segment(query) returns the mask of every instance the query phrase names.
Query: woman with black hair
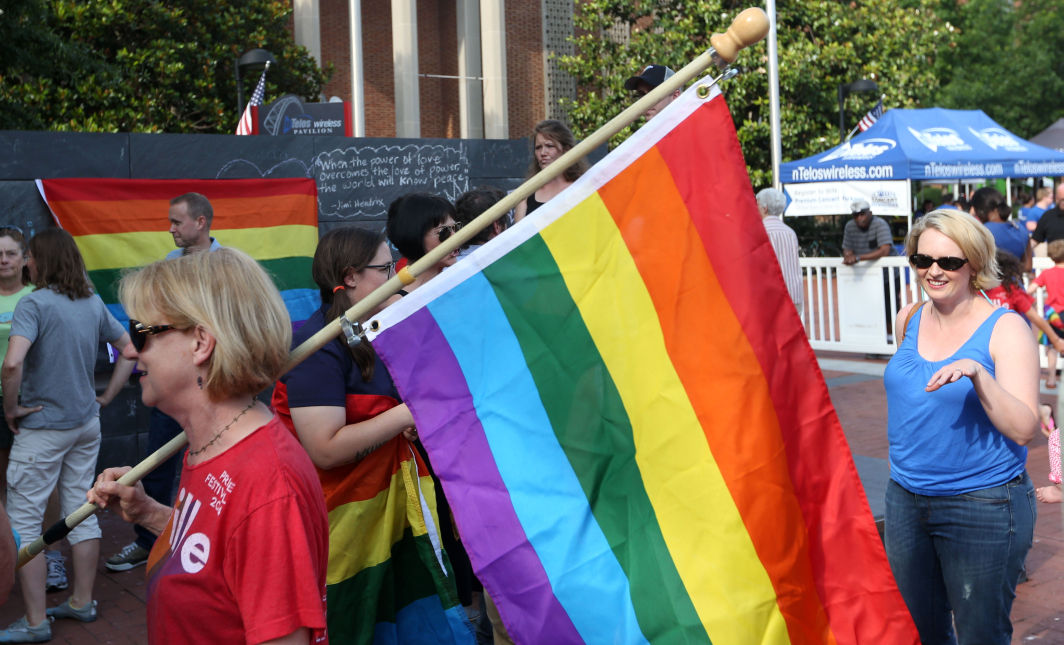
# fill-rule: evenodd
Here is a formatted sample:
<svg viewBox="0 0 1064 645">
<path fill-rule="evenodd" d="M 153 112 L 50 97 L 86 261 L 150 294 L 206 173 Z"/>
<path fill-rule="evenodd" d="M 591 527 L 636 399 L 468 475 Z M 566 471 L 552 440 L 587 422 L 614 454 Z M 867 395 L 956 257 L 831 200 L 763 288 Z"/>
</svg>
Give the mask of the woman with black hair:
<svg viewBox="0 0 1064 645">
<path fill-rule="evenodd" d="M 439 196 L 426 193 L 411 193 L 396 199 L 389 205 L 387 221 L 387 237 L 407 262 L 415 262 L 445 241 L 459 229 L 455 221 L 455 208 L 449 201 Z M 455 249 L 430 269 L 421 273 L 401 294 L 414 290 L 456 262 L 460 249 Z"/>
</svg>

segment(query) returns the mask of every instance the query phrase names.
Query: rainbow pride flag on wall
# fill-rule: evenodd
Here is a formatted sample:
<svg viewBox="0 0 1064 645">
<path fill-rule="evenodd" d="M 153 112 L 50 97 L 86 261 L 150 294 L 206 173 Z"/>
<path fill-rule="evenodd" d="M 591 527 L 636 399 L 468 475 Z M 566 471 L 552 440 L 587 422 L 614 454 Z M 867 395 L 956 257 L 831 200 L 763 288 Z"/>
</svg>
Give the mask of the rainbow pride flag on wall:
<svg viewBox="0 0 1064 645">
<path fill-rule="evenodd" d="M 844 436 L 759 217 L 730 114 L 718 91 L 701 100 L 692 88 L 558 197 L 376 318 L 381 331 L 371 337 L 409 406 L 449 500 L 470 558 L 516 643 L 916 643 L 918 637 L 891 573 Z"/>
<path fill-rule="evenodd" d="M 317 194 L 314 179 L 160 180 L 88 178 L 37 180 L 38 188 L 59 226 L 72 234 L 82 254 L 97 292 L 121 323 L 128 319 L 116 296 L 121 272 L 159 260 L 175 248 L 169 229 L 168 211 L 171 198 L 189 192 L 198 192 L 210 199 L 214 212 L 211 234 L 223 246 L 238 248 L 255 258 L 272 276 L 295 324 L 305 321 L 320 305 L 320 297 L 309 270 L 318 239 Z"/>
</svg>

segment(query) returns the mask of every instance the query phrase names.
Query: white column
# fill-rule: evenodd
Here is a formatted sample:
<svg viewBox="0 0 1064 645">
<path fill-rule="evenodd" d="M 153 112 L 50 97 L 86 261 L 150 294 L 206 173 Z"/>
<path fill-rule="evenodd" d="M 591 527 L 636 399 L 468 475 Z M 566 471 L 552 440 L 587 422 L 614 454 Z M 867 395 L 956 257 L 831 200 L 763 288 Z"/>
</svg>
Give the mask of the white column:
<svg viewBox="0 0 1064 645">
<path fill-rule="evenodd" d="M 416 0 L 392 0 L 391 4 L 396 123 L 396 136 L 407 138 L 420 138 L 420 126 Z"/>
<path fill-rule="evenodd" d="M 483 91 L 480 78 L 482 74 L 479 0 L 457 0 L 457 27 L 460 123 L 460 138 L 484 138 L 484 129 Z"/>
<path fill-rule="evenodd" d="M 294 0 L 293 10 L 294 18 L 294 34 L 296 44 L 306 48 L 319 66 L 321 65 L 321 46 L 319 0 Z"/>
<path fill-rule="evenodd" d="M 349 32 L 351 75 L 351 86 L 352 132 L 355 137 L 365 137 L 365 112 L 362 35 L 361 22 L 361 0 L 349 0 L 348 4 L 349 14 Z"/>
<path fill-rule="evenodd" d="M 482 52 L 485 138 L 509 139 L 506 65 L 505 18 L 504 0 L 480 0 Z"/>
</svg>

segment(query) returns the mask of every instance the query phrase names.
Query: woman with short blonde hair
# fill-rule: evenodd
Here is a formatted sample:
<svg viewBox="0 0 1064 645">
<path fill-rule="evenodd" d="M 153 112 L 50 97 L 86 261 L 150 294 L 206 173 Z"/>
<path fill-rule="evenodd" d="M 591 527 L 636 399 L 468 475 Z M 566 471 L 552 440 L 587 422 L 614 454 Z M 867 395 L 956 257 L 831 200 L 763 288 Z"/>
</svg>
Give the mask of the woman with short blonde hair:
<svg viewBox="0 0 1064 645">
<path fill-rule="evenodd" d="M 194 254 L 171 261 L 157 262 L 125 277 L 120 284 L 120 297 L 132 319 L 147 319 L 160 316 L 179 329 L 203 325 L 218 341 L 217 351 L 210 357 L 204 380 L 204 391 L 214 400 L 235 395 L 258 393 L 272 385 L 286 364 L 291 337 L 291 323 L 281 297 L 274 284 L 254 260 L 242 253 L 231 249 L 224 253 L 220 250 L 207 254 Z"/>
<path fill-rule="evenodd" d="M 259 643 L 310 643 L 325 638 L 324 596 L 328 549 L 328 526 L 322 490 L 310 459 L 290 432 L 256 395 L 280 375 L 286 362 L 291 327 L 279 293 L 258 263 L 238 250 L 227 248 L 158 262 L 123 278 L 119 295 L 130 316 L 131 348 L 126 354 L 141 366 L 142 401 L 176 419 L 189 439 L 174 509 L 147 497 L 141 485 L 123 486 L 116 481 L 129 468 L 107 468 L 89 493 L 89 500 L 104 508 L 116 502 L 124 518 L 159 535 L 148 558 L 148 640 L 153 643 L 236 642 Z"/>
</svg>

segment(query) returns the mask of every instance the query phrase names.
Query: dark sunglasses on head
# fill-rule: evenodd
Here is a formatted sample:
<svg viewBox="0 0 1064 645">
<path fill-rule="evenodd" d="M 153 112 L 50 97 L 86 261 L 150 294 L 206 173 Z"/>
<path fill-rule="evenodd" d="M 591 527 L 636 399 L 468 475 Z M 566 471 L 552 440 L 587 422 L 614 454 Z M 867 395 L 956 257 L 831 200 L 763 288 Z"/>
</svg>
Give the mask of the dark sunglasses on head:
<svg viewBox="0 0 1064 645">
<path fill-rule="evenodd" d="M 450 225 L 442 225 L 436 228 L 438 238 L 440 243 L 445 241 L 459 230 L 460 225 L 456 224 L 452 224 Z"/>
<path fill-rule="evenodd" d="M 919 269 L 928 269 L 933 264 L 937 263 L 942 270 L 949 271 L 956 271 L 963 267 L 968 261 L 968 259 L 949 256 L 935 258 L 925 254 L 916 253 L 909 257 L 910 264 Z"/>
<path fill-rule="evenodd" d="M 132 344 L 135 349 L 139 352 L 143 350 L 147 341 L 148 336 L 163 333 L 177 328 L 171 325 L 157 325 L 153 326 L 145 325 L 139 321 L 130 318 L 129 323 L 129 331 Z"/>
</svg>

